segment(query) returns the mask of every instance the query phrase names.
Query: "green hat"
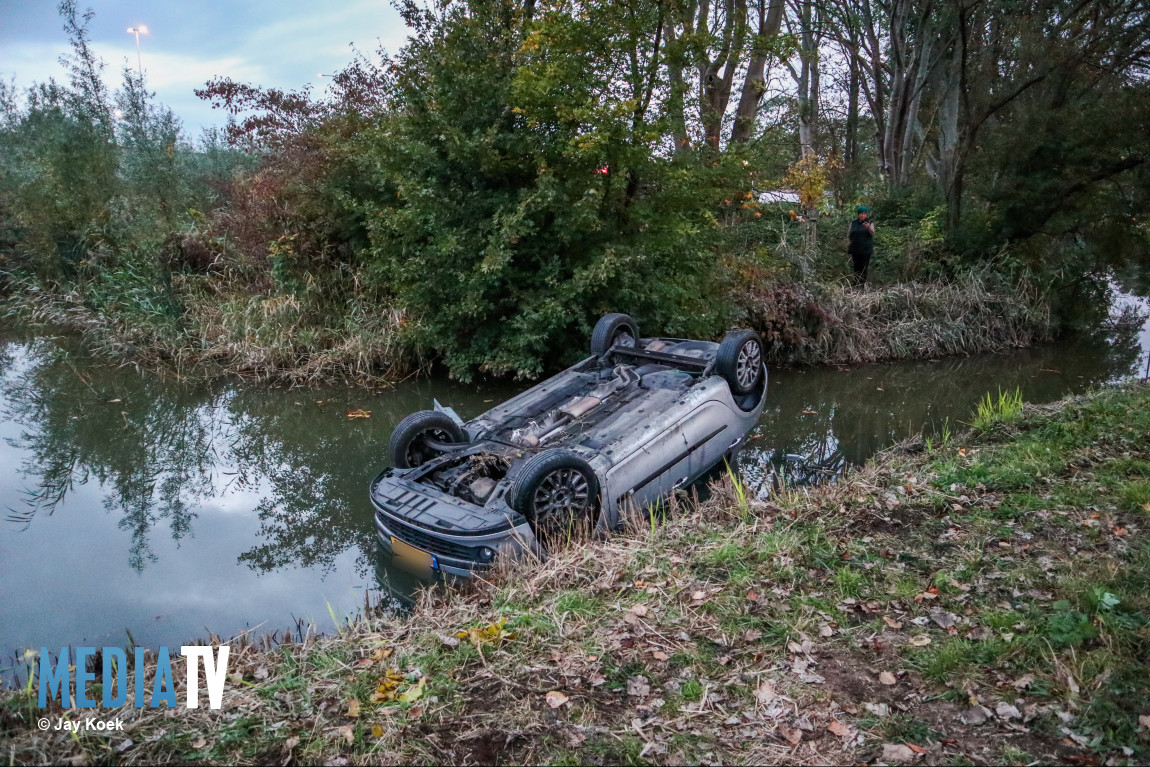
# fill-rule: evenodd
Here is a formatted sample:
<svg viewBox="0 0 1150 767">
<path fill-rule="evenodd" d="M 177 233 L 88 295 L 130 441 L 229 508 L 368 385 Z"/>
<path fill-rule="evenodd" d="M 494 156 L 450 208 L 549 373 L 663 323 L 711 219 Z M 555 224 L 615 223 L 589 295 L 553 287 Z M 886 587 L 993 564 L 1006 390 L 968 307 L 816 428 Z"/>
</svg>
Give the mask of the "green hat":
<svg viewBox="0 0 1150 767">
<path fill-rule="evenodd" d="M 857 208 L 856 212 L 859 213 L 866 213 L 869 211 L 868 210 L 867 206 L 863 205 L 859 205 Z"/>
</svg>

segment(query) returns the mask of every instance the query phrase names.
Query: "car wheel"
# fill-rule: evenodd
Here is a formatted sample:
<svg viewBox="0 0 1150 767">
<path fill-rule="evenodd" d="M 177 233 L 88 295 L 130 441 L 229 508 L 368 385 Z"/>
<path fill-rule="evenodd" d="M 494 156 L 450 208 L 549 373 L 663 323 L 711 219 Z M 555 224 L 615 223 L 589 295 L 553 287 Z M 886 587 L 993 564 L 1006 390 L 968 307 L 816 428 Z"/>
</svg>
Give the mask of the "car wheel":
<svg viewBox="0 0 1150 767">
<path fill-rule="evenodd" d="M 729 331 L 722 340 L 716 356 L 715 371 L 726 380 L 733 394 L 739 396 L 747 394 L 754 390 L 763 377 L 762 350 L 762 343 L 757 333 L 750 330 Z"/>
<path fill-rule="evenodd" d="M 633 319 L 626 314 L 612 313 L 603 316 L 597 323 L 593 331 L 591 341 L 591 353 L 595 356 L 600 356 L 616 345 L 628 347 L 634 347 L 638 345 L 639 333 L 637 325 Z"/>
<path fill-rule="evenodd" d="M 443 452 L 443 448 L 438 445 L 466 443 L 468 439 L 463 430 L 446 414 L 436 411 L 419 411 L 404 418 L 395 428 L 390 438 L 389 449 L 392 462 L 398 468 L 413 468 L 425 463 Z"/>
<path fill-rule="evenodd" d="M 599 482 L 591 466 L 574 452 L 561 449 L 548 449 L 528 459 L 512 482 L 507 495 L 509 505 L 525 516 L 537 537 L 546 545 L 562 542 L 578 532 L 591 530 L 596 520 L 599 504 Z"/>
</svg>

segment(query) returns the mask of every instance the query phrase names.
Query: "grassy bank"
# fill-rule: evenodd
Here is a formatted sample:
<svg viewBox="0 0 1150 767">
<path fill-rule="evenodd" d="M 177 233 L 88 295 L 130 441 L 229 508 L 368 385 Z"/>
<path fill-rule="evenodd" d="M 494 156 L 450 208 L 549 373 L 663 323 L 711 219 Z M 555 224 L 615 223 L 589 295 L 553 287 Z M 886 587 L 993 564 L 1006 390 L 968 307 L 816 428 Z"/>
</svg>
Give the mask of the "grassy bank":
<svg viewBox="0 0 1150 767">
<path fill-rule="evenodd" d="M 233 376 L 266 381 L 314 383 L 336 380 L 372 384 L 397 381 L 420 369 L 435 351 L 415 347 L 404 311 L 348 290 L 339 301 L 323 290 L 293 295 L 269 295 L 231 287 L 232 281 L 222 276 L 177 274 L 168 289 L 159 290 L 152 284 L 88 285 L 66 291 L 39 289 L 25 283 L 5 301 L 4 314 L 26 323 L 69 328 L 81 334 L 89 348 L 106 358 L 185 376 Z M 971 273 L 951 282 L 902 282 L 874 285 L 861 290 L 833 284 L 766 290 L 737 298 L 748 304 L 741 323 L 758 329 L 767 340 L 770 360 L 780 363 L 820 365 L 931 358 L 1023 348 L 1048 337 L 1050 314 L 1039 298 L 992 287 L 986 277 Z"/>
<path fill-rule="evenodd" d="M 38 289 L 30 282 L 19 285 L 1 308 L 9 318 L 26 324 L 69 329 L 80 334 L 91 351 L 111 360 L 183 376 L 204 377 L 231 376 L 260 381 L 312 384 L 336 380 L 370 385 L 398 381 L 420 369 L 420 357 L 400 340 L 405 312 L 351 290 L 337 302 L 323 292 L 298 296 L 255 293 L 220 276 L 177 274 L 166 289 L 157 288 L 154 283 L 118 285 L 86 285 L 68 290 Z"/>
<path fill-rule="evenodd" d="M 666 522 L 559 552 L 544 564 L 501 574 L 467 592 L 426 592 L 413 615 L 360 617 L 336 636 L 311 638 L 269 650 L 235 641 L 222 710 L 118 710 L 128 729 L 110 738 L 35 732 L 34 694 L 3 692 L 2 748 L 9 762 L 148 763 L 180 761 L 246 763 L 799 763 L 916 762 L 920 763 L 1145 762 L 1150 755 L 1150 684 L 1145 670 L 1150 647 L 1150 386 L 1129 386 L 1038 408 L 1009 398 L 988 400 L 964 435 L 889 451 L 834 486 L 791 490 L 766 502 L 746 498 L 727 481 L 699 509 L 678 511 Z"/>
</svg>

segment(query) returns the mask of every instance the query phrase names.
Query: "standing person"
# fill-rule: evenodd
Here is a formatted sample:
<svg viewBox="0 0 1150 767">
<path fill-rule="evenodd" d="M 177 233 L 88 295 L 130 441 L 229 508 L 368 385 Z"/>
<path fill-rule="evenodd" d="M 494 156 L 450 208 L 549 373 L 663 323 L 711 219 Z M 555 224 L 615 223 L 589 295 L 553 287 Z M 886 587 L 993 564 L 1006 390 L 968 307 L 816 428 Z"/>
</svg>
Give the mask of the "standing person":
<svg viewBox="0 0 1150 767">
<path fill-rule="evenodd" d="M 848 255 L 852 258 L 854 272 L 851 285 L 858 286 L 865 285 L 870 262 L 873 252 L 873 239 L 875 230 L 872 222 L 868 221 L 868 209 L 864 204 L 857 207 L 857 218 L 851 222 L 849 233 Z"/>
</svg>

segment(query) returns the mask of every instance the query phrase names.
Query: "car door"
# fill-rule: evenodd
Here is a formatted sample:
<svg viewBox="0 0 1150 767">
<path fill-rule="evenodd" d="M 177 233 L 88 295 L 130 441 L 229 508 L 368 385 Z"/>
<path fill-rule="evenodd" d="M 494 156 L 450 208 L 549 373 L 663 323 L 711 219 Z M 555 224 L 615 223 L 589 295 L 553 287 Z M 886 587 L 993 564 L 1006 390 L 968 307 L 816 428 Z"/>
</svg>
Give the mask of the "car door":
<svg viewBox="0 0 1150 767">
<path fill-rule="evenodd" d="M 635 451 L 608 472 L 608 486 L 620 511 L 624 513 L 630 510 L 643 510 L 671 492 L 676 482 L 689 474 L 689 446 L 683 433 L 680 423 L 676 423 Z"/>
<path fill-rule="evenodd" d="M 690 457 L 688 469 L 689 481 L 694 481 L 703 475 L 712 467 L 719 463 L 737 436 L 737 430 L 732 427 L 730 408 L 720 402 L 709 401 L 704 403 L 690 413 L 681 423 L 681 429 L 690 451 Z"/>
</svg>

